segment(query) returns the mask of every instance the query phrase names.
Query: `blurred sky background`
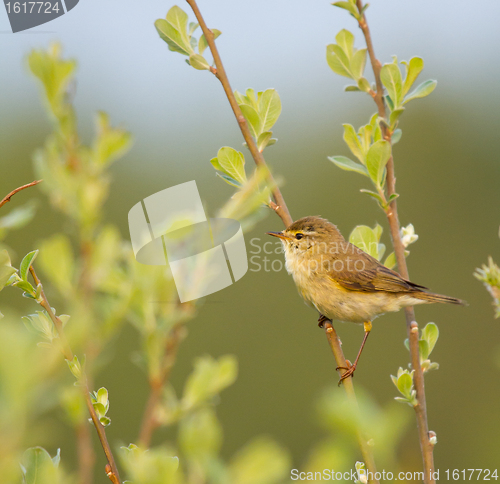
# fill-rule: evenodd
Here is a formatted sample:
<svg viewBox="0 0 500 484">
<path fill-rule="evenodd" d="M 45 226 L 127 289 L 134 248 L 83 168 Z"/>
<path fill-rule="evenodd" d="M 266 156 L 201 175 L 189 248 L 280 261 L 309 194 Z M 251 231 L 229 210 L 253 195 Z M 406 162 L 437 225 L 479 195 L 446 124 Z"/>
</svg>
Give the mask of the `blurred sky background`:
<svg viewBox="0 0 500 484">
<path fill-rule="evenodd" d="M 430 306 L 416 310 L 419 323 L 436 322 L 442 334 L 432 356 L 442 367 L 426 377 L 429 423 L 439 436 L 435 454 L 437 468 L 498 467 L 500 442 L 500 384 L 500 321 L 495 321 L 489 295 L 471 273 L 491 255 L 500 263 L 498 231 L 500 220 L 500 162 L 498 158 L 500 2 L 373 0 L 367 12 L 377 56 L 383 63 L 421 55 L 426 67 L 419 80 L 438 79 L 438 89 L 427 98 L 410 102 L 400 124 L 404 136 L 394 149 L 401 224 L 413 223 L 420 238 L 412 247 L 408 262 L 412 280 L 440 292 L 468 300 L 469 307 Z M 1 194 L 34 179 L 30 157 L 51 130 L 34 80 L 28 74 L 24 58 L 32 48 L 46 48 L 51 41 L 61 41 L 66 56 L 78 59 L 76 106 L 83 138 L 90 140 L 95 110 L 108 111 L 114 124 L 121 124 L 134 134 L 133 151 L 113 166 L 113 181 L 107 215 L 128 238 L 127 212 L 138 200 L 169 186 L 195 179 L 211 216 L 232 195 L 232 189 L 217 178 L 209 161 L 224 144 L 241 150 L 241 136 L 219 82 L 209 72 L 193 70 L 159 38 L 153 25 L 175 3 L 153 0 L 147 2 L 82 0 L 69 14 L 26 32 L 11 34 L 6 12 L 0 12 Z M 277 88 L 283 104 L 282 116 L 273 129 L 279 143 L 265 151 L 266 159 L 283 184 L 282 191 L 294 218 L 315 214 L 329 218 L 347 236 L 355 225 L 380 223 L 384 228 L 383 242 L 390 244 L 385 216 L 359 188 L 369 188 L 367 180 L 354 173 L 340 171 L 325 157 L 348 154 L 342 139 L 342 123 L 365 124 L 376 107 L 365 94 L 342 92 L 349 80 L 335 75 L 326 64 L 325 47 L 343 27 L 356 34 L 356 47 L 364 46 L 353 18 L 327 1 L 199 1 L 208 26 L 224 32 L 217 41 L 233 90 Z M 316 326 L 316 313 L 302 304 L 290 277 L 284 272 L 249 272 L 239 283 L 206 299 L 198 317 L 188 324 L 190 334 L 181 349 L 173 381 L 178 387 L 190 370 L 194 355 L 235 353 L 241 362 L 238 383 L 223 393 L 218 412 L 224 426 L 226 455 L 256 434 L 269 433 L 291 450 L 298 466 L 312 445 L 324 433 L 314 418 L 314 404 L 323 387 L 337 381 L 334 361 L 322 332 Z M 354 380 L 384 405 L 397 394 L 389 377 L 408 362 L 404 316 L 400 314 L 377 319 Z M 118 342 L 112 366 L 98 378 L 98 385 L 106 385 L 112 394 L 113 424 L 109 432 L 112 440 L 133 441 L 146 396 L 146 381 L 127 356 L 136 343 L 130 327 Z M 64 227 L 64 219 L 50 210 L 47 199 L 35 190 L 17 197 L 39 198 L 38 217 L 28 228 L 6 240 L 21 255 L 36 247 L 36 241 Z M 362 327 L 338 324 L 346 356 L 353 360 L 362 338 Z M 271 213 L 245 238 L 262 237 L 265 231 L 282 229 L 280 220 Z M 53 448 L 73 445 L 67 426 L 54 420 L 57 438 Z M 413 421 L 401 452 L 417 452 L 417 436 Z M 253 163 L 245 151 L 248 167 Z M 159 431 L 158 442 L 166 436 Z"/>
</svg>

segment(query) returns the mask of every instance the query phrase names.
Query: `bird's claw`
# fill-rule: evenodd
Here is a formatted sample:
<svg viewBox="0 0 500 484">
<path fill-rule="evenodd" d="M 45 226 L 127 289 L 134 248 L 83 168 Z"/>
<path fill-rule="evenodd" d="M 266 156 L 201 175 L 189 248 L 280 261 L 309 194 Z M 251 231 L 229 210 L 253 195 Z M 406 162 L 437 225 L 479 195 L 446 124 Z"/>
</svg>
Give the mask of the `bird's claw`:
<svg viewBox="0 0 500 484">
<path fill-rule="evenodd" d="M 356 366 L 351 364 L 349 360 L 345 360 L 349 366 L 347 367 L 340 366 L 336 368 L 337 372 L 339 370 L 345 370 L 345 371 L 341 376 L 338 383 L 338 386 L 340 386 L 344 380 L 351 376 L 353 376 L 356 369 Z"/>
<path fill-rule="evenodd" d="M 331 320 L 325 316 L 324 315 L 320 315 L 320 317 L 318 319 L 318 327 L 320 328 L 324 328 L 324 323 L 327 322 L 331 322 Z"/>
</svg>

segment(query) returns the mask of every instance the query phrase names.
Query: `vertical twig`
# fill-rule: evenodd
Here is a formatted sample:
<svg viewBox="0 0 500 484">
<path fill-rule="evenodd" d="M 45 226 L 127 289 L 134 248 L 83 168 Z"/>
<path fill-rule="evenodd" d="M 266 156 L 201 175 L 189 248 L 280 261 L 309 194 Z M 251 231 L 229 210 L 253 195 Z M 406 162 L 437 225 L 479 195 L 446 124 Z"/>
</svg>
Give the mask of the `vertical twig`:
<svg viewBox="0 0 500 484">
<path fill-rule="evenodd" d="M 207 26 L 203 18 L 195 0 L 186 0 L 192 9 L 194 13 L 206 39 L 214 60 L 216 68 L 210 71 L 218 78 L 222 85 L 248 147 L 257 166 L 263 166 L 268 167 L 252 136 L 248 127 L 246 120 L 241 111 L 232 90 L 215 43 L 212 31 Z M 271 202 L 270 206 L 282 220 L 287 228 L 293 221 L 279 188 L 275 187 L 272 192 L 276 203 Z M 347 366 L 340 343 L 335 333 L 331 324 L 328 327 L 325 323 L 325 328 L 332 328 L 333 332 L 326 331 L 327 337 L 335 358 L 337 366 Z M 370 472 L 374 475 L 376 471 L 372 451 L 364 440 L 360 439 L 360 445 L 364 460 Z M 352 381 L 352 376 L 343 381 L 346 391 L 354 403 L 356 398 Z M 370 482 L 378 482 L 373 480 Z"/>
<path fill-rule="evenodd" d="M 110 467 L 110 472 L 106 474 L 112 482 L 117 484 L 121 484 L 118 469 L 110 446 L 106 436 L 105 429 L 97 416 L 91 400 L 86 375 L 82 375 L 82 387 L 87 407 L 92 421 L 96 429 L 100 441 Z M 64 331 L 62 321 L 56 315 L 52 309 L 46 296 L 40 281 L 33 267 L 34 266 L 30 266 L 30 271 L 36 286 L 40 285 L 41 289 L 40 293 L 42 300 L 39 304 L 45 309 L 52 321 L 60 337 L 62 345 L 61 349 L 65 359 L 71 361 L 74 357 L 72 350 L 66 338 Z"/>
<path fill-rule="evenodd" d="M 346 361 L 342 350 L 340 340 L 331 322 L 327 320 L 324 324 L 325 333 L 338 367 L 346 368 L 349 366 Z M 359 426 L 356 426 L 356 434 L 363 458 L 365 464 L 370 473 L 370 483 L 378 483 L 379 481 L 375 479 L 376 469 L 374 458 L 368 443 Z M 351 376 L 342 382 L 348 397 L 353 405 L 358 409 L 359 409 Z M 338 370 L 341 377 L 342 370 Z"/>
<path fill-rule="evenodd" d="M 414 408 L 415 409 L 424 469 L 424 483 L 430 484 L 435 482 L 433 475 L 434 471 L 433 446 L 429 439 L 429 435 L 426 406 L 426 401 L 423 372 L 420 363 L 418 338 L 418 325 L 415 320 L 415 315 L 413 307 L 406 307 L 405 312 L 410 350 L 411 364 L 414 371 L 414 381 L 418 403 Z M 396 200 L 392 200 L 385 211 L 390 228 L 394 249 L 399 271 L 403 278 L 410 279 L 404 253 L 404 246 L 401 239 Z M 383 94 L 383 87 L 380 76 L 381 64 L 376 58 L 369 28 L 364 13 L 359 21 L 359 25 L 364 35 L 375 78 L 377 90 L 374 99 L 377 105 L 379 116 L 386 119 L 386 112 Z M 394 162 L 392 154 L 386 166 L 387 174 L 387 190 L 388 198 L 395 193 L 395 185 L 396 181 L 394 167 Z M 390 142 L 392 134 L 382 122 L 381 126 L 384 139 Z M 358 10 L 362 11 L 363 5 L 362 0 L 357 0 Z"/>
</svg>

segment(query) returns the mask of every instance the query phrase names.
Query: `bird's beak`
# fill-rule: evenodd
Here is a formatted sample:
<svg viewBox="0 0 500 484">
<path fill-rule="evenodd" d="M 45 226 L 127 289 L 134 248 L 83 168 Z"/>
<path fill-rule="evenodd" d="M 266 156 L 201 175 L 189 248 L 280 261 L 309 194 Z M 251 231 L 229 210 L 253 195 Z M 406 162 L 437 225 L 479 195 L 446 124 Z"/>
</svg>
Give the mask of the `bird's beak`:
<svg viewBox="0 0 500 484">
<path fill-rule="evenodd" d="M 285 235 L 281 232 L 268 232 L 265 234 L 277 237 L 285 240 L 290 239 L 290 237 Z"/>
</svg>

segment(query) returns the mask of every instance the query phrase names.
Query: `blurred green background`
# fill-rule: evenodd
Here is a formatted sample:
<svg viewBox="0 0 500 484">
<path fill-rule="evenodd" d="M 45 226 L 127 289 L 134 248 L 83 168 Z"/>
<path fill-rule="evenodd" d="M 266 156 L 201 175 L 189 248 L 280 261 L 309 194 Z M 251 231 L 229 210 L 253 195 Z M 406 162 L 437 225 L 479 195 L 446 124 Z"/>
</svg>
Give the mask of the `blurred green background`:
<svg viewBox="0 0 500 484">
<path fill-rule="evenodd" d="M 469 307 L 430 306 L 417 309 L 419 323 L 437 322 L 441 335 L 432 359 L 440 363 L 440 370 L 426 375 L 429 426 L 439 437 L 435 452 L 436 468 L 493 468 L 499 466 L 500 428 L 500 322 L 494 320 L 490 297 L 471 273 L 491 255 L 499 262 L 500 197 L 498 147 L 499 112 L 497 48 L 500 32 L 496 27 L 500 6 L 497 2 L 423 1 L 374 0 L 367 13 L 378 58 L 387 63 L 393 54 L 402 60 L 418 54 L 427 63 L 421 79 L 434 78 L 440 83 L 432 96 L 412 103 L 400 122 L 404 137 L 394 149 L 401 224 L 413 223 L 419 238 L 407 260 L 412 280 L 439 292 L 468 300 Z M 216 178 L 209 161 L 221 146 L 241 147 L 241 136 L 218 81 L 210 73 L 193 71 L 159 39 L 152 23 L 174 3 L 83 0 L 71 13 L 26 33 L 10 34 L 6 15 L 0 14 L 0 45 L 3 68 L 0 73 L 1 147 L 1 194 L 33 179 L 31 155 L 43 142 L 50 129 L 33 80 L 29 77 L 24 60 L 30 49 L 61 40 L 67 56 L 77 58 L 79 66 L 75 101 L 84 137 L 90 135 L 94 111 L 103 109 L 134 134 L 133 150 L 113 168 L 113 180 L 106 218 L 119 226 L 124 237 L 128 237 L 127 212 L 137 201 L 166 187 L 194 179 L 211 215 L 231 196 L 233 190 Z M 277 88 L 284 108 L 274 132 L 280 141 L 266 151 L 266 159 L 279 179 L 292 216 L 321 215 L 333 221 L 346 236 L 356 224 L 384 226 L 383 243 L 390 244 L 385 218 L 374 202 L 358 190 L 369 187 L 365 178 L 337 169 L 325 158 L 330 155 L 348 154 L 342 139 L 342 123 L 365 124 L 375 107 L 363 94 L 342 92 L 346 81 L 333 74 L 325 62 L 325 47 L 342 27 L 351 29 L 362 46 L 353 18 L 324 2 L 274 1 L 234 2 L 222 0 L 199 3 L 209 26 L 223 30 L 218 45 L 234 90 Z M 237 383 L 224 392 L 217 410 L 225 431 L 223 455 L 229 455 L 256 434 L 270 434 L 292 452 L 295 466 L 301 466 L 313 444 L 325 433 L 315 416 L 314 404 L 324 388 L 337 380 L 334 361 L 322 331 L 316 327 L 316 313 L 301 303 L 291 278 L 283 271 L 251 271 L 237 284 L 206 298 L 198 316 L 188 324 L 189 336 L 182 346 L 171 382 L 179 389 L 197 355 L 235 353 L 241 366 Z M 133 328 L 127 327 L 114 347 L 112 364 L 97 377 L 97 385 L 105 385 L 111 393 L 113 423 L 108 433 L 112 442 L 135 440 L 148 391 L 143 374 L 129 359 L 137 343 Z M 383 405 L 397 395 L 389 375 L 408 362 L 404 316 L 398 313 L 377 319 L 354 381 Z M 16 196 L 6 210 L 34 196 L 39 199 L 37 218 L 26 228 L 11 235 L 6 242 L 16 250 L 15 263 L 41 239 L 64 228 L 64 218 L 52 211 L 46 198 L 35 188 Z M 49 415 L 45 445 L 52 450 L 62 446 L 65 463 L 74 462 L 74 437 L 56 413 Z M 417 432 L 412 420 L 399 454 L 407 469 L 419 468 Z M 361 326 L 337 324 L 346 357 L 354 358 L 362 338 Z M 271 213 L 246 237 L 250 257 L 252 237 L 260 245 L 267 241 L 265 231 L 282 229 L 280 220 Z M 1 307 L 15 303 L 23 314 L 34 310 L 28 301 L 11 297 L 7 289 L 0 296 Z M 162 442 L 169 434 L 158 431 L 154 442 Z M 282 260 L 278 253 L 267 257 Z"/>
</svg>

